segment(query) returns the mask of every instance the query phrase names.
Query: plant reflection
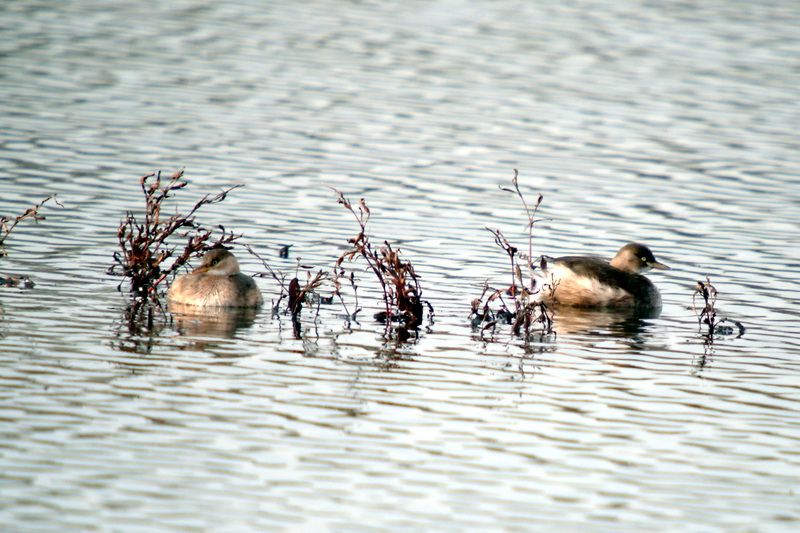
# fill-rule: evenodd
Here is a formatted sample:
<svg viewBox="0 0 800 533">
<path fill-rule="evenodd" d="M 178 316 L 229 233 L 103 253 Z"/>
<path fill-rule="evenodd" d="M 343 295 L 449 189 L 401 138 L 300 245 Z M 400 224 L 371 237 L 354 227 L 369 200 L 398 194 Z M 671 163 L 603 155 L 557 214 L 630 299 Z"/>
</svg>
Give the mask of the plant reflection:
<svg viewBox="0 0 800 533">
<path fill-rule="evenodd" d="M 161 333 L 169 326 L 165 311 L 159 301 L 149 301 L 135 295 L 124 309 L 116 327 L 117 333 L 110 346 L 120 351 L 142 354 L 150 354 L 154 348 L 160 344 Z"/>
</svg>

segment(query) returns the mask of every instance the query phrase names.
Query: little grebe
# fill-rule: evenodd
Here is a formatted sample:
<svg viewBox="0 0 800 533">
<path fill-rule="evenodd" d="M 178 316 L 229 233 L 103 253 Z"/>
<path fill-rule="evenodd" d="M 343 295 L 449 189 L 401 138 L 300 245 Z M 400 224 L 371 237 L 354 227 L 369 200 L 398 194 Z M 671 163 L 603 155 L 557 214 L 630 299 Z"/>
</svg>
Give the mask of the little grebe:
<svg viewBox="0 0 800 533">
<path fill-rule="evenodd" d="M 556 258 L 543 258 L 542 265 L 544 277 L 544 284 L 541 299 L 552 304 L 579 307 L 621 307 L 654 309 L 661 306 L 661 296 L 651 280 L 640 274 L 651 269 L 669 270 L 670 268 L 658 262 L 651 251 L 645 245 L 630 243 L 622 247 L 610 263 L 601 258 L 589 256 L 571 256 Z"/>
<path fill-rule="evenodd" d="M 252 277 L 242 274 L 237 260 L 228 250 L 222 247 L 215 247 L 206 252 L 202 259 L 201 266 L 192 272 L 179 277 L 173 282 L 166 297 L 171 301 L 182 304 L 198 306 L 239 307 L 259 307 L 263 302 L 262 296 Z"/>
</svg>

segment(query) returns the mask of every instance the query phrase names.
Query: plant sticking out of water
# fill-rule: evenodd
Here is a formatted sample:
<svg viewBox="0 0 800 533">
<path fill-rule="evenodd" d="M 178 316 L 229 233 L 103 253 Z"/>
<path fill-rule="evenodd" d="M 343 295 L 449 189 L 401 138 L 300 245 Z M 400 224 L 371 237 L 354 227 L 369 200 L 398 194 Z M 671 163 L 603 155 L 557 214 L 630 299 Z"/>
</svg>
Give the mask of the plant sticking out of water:
<svg viewBox="0 0 800 533">
<path fill-rule="evenodd" d="M 46 218 L 45 216 L 39 214 L 39 209 L 47 202 L 51 200 L 62 208 L 64 206 L 57 201 L 55 193 L 45 198 L 36 205 L 27 209 L 21 215 L 14 217 L 0 216 L 0 257 L 4 257 L 8 254 L 3 247 L 5 241 L 17 225 L 22 221 L 29 218 L 37 222 Z"/>
<path fill-rule="evenodd" d="M 349 327 L 351 321 L 357 322 L 357 316 L 361 309 L 358 304 L 358 299 L 357 286 L 354 272 L 347 274 L 341 266 L 334 266 L 334 275 L 332 279 L 334 286 L 334 294 L 339 300 L 345 312 L 346 322 Z M 341 292 L 341 290 L 344 284 L 341 280 L 345 280 L 349 284 L 353 294 L 354 300 L 354 311 L 351 313 Z"/>
<path fill-rule="evenodd" d="M 487 281 L 480 297 L 473 300 L 470 317 L 473 327 L 480 328 L 481 333 L 496 326 L 501 321 L 512 325 L 512 330 L 515 335 L 524 334 L 526 340 L 537 335 L 541 337 L 552 333 L 553 313 L 549 306 L 536 297 L 542 291 L 555 289 L 538 286 L 534 272 L 536 268 L 533 258 L 533 225 L 545 219 L 536 219 L 536 213 L 544 198 L 540 194 L 534 206 L 530 208 L 518 185 L 518 171 L 514 169 L 515 174 L 512 180 L 513 189 L 501 187 L 501 190 L 515 194 L 520 198 L 528 219 L 527 227 L 528 233 L 528 253 L 520 253 L 518 248 L 512 245 L 500 230 L 487 229 L 493 234 L 496 245 L 506 253 L 510 262 L 511 283 L 507 288 L 491 289 Z M 506 301 L 506 298 L 512 303 L 513 311 Z"/>
<path fill-rule="evenodd" d="M 738 330 L 737 337 L 741 337 L 745 332 L 745 326 L 738 321 L 726 318 L 719 319 L 717 314 L 716 303 L 718 295 L 717 289 L 712 285 L 708 276 L 705 282 L 698 280 L 696 288 L 692 296 L 692 307 L 698 319 L 698 323 L 701 328 L 705 325 L 706 327 L 705 337 L 711 343 L 716 335 L 731 335 Z M 696 299 L 698 295 L 702 297 L 704 305 L 699 311 L 696 303 Z M 738 329 L 734 330 L 733 326 L 724 325 L 727 321 L 732 324 Z"/>
<path fill-rule="evenodd" d="M 338 202 L 351 212 L 359 226 L 359 234 L 347 241 L 353 247 L 341 255 L 336 263 L 336 268 L 341 269 L 342 262 L 349 261 L 362 257 L 382 288 L 385 310 L 375 315 L 376 319 L 385 323 L 388 329 L 393 323 L 400 326 L 400 332 L 415 329 L 422 324 L 425 305 L 433 315 L 433 309 L 429 302 L 422 299 L 422 291 L 419 278 L 410 262 L 402 260 L 399 248 L 395 249 L 386 241 L 378 250 L 373 247 L 366 229 L 371 213 L 364 199 L 360 200 L 359 204 L 356 208 L 340 191 L 333 189 L 338 196 Z M 351 282 L 355 289 L 355 283 L 351 277 Z"/>
<path fill-rule="evenodd" d="M 133 212 L 129 211 L 119 225 L 118 236 L 121 252 L 114 252 L 115 264 L 109 268 L 108 274 L 124 276 L 130 281 L 134 304 L 130 310 L 129 319 L 136 320 L 145 302 L 159 303 L 157 287 L 169 276 L 176 274 L 179 268 L 187 263 L 190 258 L 211 247 L 224 245 L 237 239 L 241 236 L 229 233 L 220 225 L 221 235 L 212 245 L 207 244 L 214 230 L 206 228 L 196 222 L 196 212 L 204 206 L 221 202 L 226 199 L 228 193 L 241 185 L 235 185 L 212 196 L 207 195 L 193 206 L 185 216 L 176 211 L 169 215 L 163 212 L 168 199 L 172 198 L 173 193 L 187 186 L 188 182 L 181 180 L 184 174 L 183 169 L 162 181 L 161 172 L 148 174 L 140 179 L 140 185 L 145 198 L 145 210 L 143 218 L 139 219 Z M 182 249 L 175 242 L 178 238 L 184 242 Z M 152 325 L 152 310 L 150 306 L 148 321 Z"/>
<path fill-rule="evenodd" d="M 335 267 L 333 277 L 328 271 L 320 270 L 312 275 L 310 267 L 301 265 L 299 258 L 294 276 L 287 284 L 288 276 L 282 272 L 271 267 L 267 261 L 245 243 L 245 248 L 253 255 L 260 260 L 266 271 L 254 275 L 254 277 L 271 277 L 279 284 L 280 292 L 278 299 L 272 306 L 272 316 L 287 314 L 291 316 L 295 336 L 299 338 L 301 334 L 301 312 L 305 306 L 316 306 L 316 316 L 318 316 L 322 304 L 332 304 L 334 297 L 338 298 L 345 312 L 345 323 L 348 328 L 359 312 L 357 290 L 353 273 L 347 276 L 341 267 Z M 349 282 L 355 298 L 355 311 L 351 314 L 341 293 L 344 279 Z M 291 245 L 283 245 L 279 250 L 279 257 L 284 259 L 288 258 L 288 251 Z M 320 293 L 333 285 L 333 294 L 329 296 L 324 296 Z M 305 283 L 301 285 L 300 270 L 306 270 Z M 282 306 L 283 299 L 287 299 L 287 304 Z"/>
<path fill-rule="evenodd" d="M 320 269 L 316 274 L 312 275 L 308 267 L 304 267 L 298 263 L 295 275 L 287 285 L 286 281 L 287 275 L 272 268 L 264 258 L 253 250 L 250 246 L 245 244 L 245 248 L 261 262 L 267 272 L 258 273 L 253 277 L 271 277 L 280 285 L 280 293 L 277 301 L 273 306 L 273 315 L 279 314 L 284 311 L 291 315 L 296 335 L 300 334 L 300 314 L 305 304 L 317 302 L 319 312 L 319 304 L 322 303 L 323 298 L 319 296 L 319 290 L 329 278 L 329 272 Z M 298 271 L 302 268 L 307 270 L 305 285 L 301 286 Z M 288 250 L 288 246 L 283 246 L 279 253 L 281 258 L 288 258 L 288 253 L 283 252 Z M 285 309 L 280 308 L 284 298 L 288 298 L 288 303 Z"/>
<path fill-rule="evenodd" d="M 279 313 L 282 300 L 290 294 L 290 288 L 286 283 L 286 275 L 272 268 L 267 261 L 247 244 L 244 244 L 245 249 L 259 260 L 265 268 L 266 272 L 257 273 L 252 277 L 271 277 L 280 285 L 280 294 L 278 300 L 273 306 L 273 314 Z M 283 247 L 280 253 L 282 258 L 284 257 L 288 257 L 288 247 L 284 247 L 287 251 L 287 255 L 284 256 Z"/>
</svg>

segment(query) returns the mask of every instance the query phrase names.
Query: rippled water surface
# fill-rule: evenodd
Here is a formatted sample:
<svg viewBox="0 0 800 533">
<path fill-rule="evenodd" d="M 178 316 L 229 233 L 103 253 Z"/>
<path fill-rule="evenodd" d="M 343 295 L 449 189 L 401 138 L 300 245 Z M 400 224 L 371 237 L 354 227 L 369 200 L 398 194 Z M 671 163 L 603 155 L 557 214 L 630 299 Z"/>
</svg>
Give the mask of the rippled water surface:
<svg viewBox="0 0 800 533">
<path fill-rule="evenodd" d="M 7 238 L 0 276 L 30 276 L 35 289 L 0 288 L 0 523 L 10 531 L 555 531 L 793 531 L 800 527 L 800 349 L 798 319 L 800 252 L 800 175 L 798 163 L 800 8 L 795 2 L 404 2 L 5 2 L 0 8 L 0 215 L 15 216 L 54 192 L 63 206 L 47 203 L 42 221 L 23 220 Z M 299 337 L 286 317 L 265 310 L 247 316 L 173 317 L 148 331 L 129 327 L 119 278 L 107 276 L 124 212 L 142 212 L 139 177 L 158 169 L 171 173 L 185 167 L 190 184 L 173 198 L 181 210 L 229 185 L 244 184 L 221 203 L 201 209 L 200 223 L 233 229 L 282 272 L 293 273 L 297 264 L 329 270 L 358 228 L 329 187 L 369 202 L 373 241 L 389 240 L 413 262 L 437 316 L 411 341 L 386 340 L 371 314 L 379 306 L 376 287 L 359 263 L 361 319 L 348 328 L 335 305 L 305 315 Z M 497 188 L 508 185 L 516 167 L 529 202 L 544 194 L 532 245 L 539 254 L 589 253 L 610 256 L 626 241 L 646 242 L 672 271 L 651 274 L 665 301 L 660 318 L 640 319 L 606 313 L 559 313 L 553 337 L 529 343 L 502 328 L 482 335 L 466 318 L 484 283 L 507 284 L 507 259 L 485 227 L 495 228 L 526 249 L 525 215 L 518 198 Z M 743 323 L 746 333 L 705 338 L 690 307 L 696 282 L 708 275 L 719 291 L 719 315 Z M 239 246 L 235 251 L 247 274 L 264 268 Z M 268 301 L 277 298 L 277 284 L 269 277 L 257 280 Z M 285 244 L 293 244 L 289 259 L 277 255 Z"/>
</svg>

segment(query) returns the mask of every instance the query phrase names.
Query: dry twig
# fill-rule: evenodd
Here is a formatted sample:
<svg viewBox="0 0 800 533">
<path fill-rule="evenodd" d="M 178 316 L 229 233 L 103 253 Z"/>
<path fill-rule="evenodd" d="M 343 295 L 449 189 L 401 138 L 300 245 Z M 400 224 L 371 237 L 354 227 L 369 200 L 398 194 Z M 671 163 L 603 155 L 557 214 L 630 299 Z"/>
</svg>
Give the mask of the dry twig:
<svg viewBox="0 0 800 533">
<path fill-rule="evenodd" d="M 0 216 L 0 257 L 7 255 L 3 247 L 5 241 L 13 230 L 22 220 L 30 218 L 37 222 L 46 218 L 45 216 L 39 214 L 39 209 L 47 202 L 51 200 L 62 208 L 64 206 L 57 201 L 55 193 L 44 199 L 36 205 L 29 208 L 22 214 L 13 218 L 4 216 Z"/>
<path fill-rule="evenodd" d="M 518 248 L 512 245 L 500 230 L 485 228 L 493 234 L 496 245 L 506 252 L 510 261 L 511 283 L 507 288 L 491 290 L 487 282 L 484 286 L 481 296 L 473 301 L 470 316 L 473 327 L 481 327 L 481 333 L 490 327 L 493 328 L 500 321 L 511 324 L 514 334 L 524 333 L 526 339 L 535 334 L 542 336 L 552 334 L 553 314 L 548 305 L 536 297 L 542 287 L 536 287 L 536 281 L 533 274 L 536 268 L 532 259 L 533 224 L 546 219 L 535 219 L 536 213 L 544 198 L 540 194 L 532 211 L 518 186 L 518 172 L 515 168 L 512 180 L 513 189 L 500 187 L 502 190 L 516 194 L 522 202 L 528 219 L 528 254 L 519 253 Z M 527 283 L 516 258 L 518 255 L 526 267 L 528 278 Z M 510 310 L 503 298 L 505 294 L 513 303 L 514 311 Z M 489 304 L 499 301 L 499 308 L 493 310 Z"/>
</svg>

